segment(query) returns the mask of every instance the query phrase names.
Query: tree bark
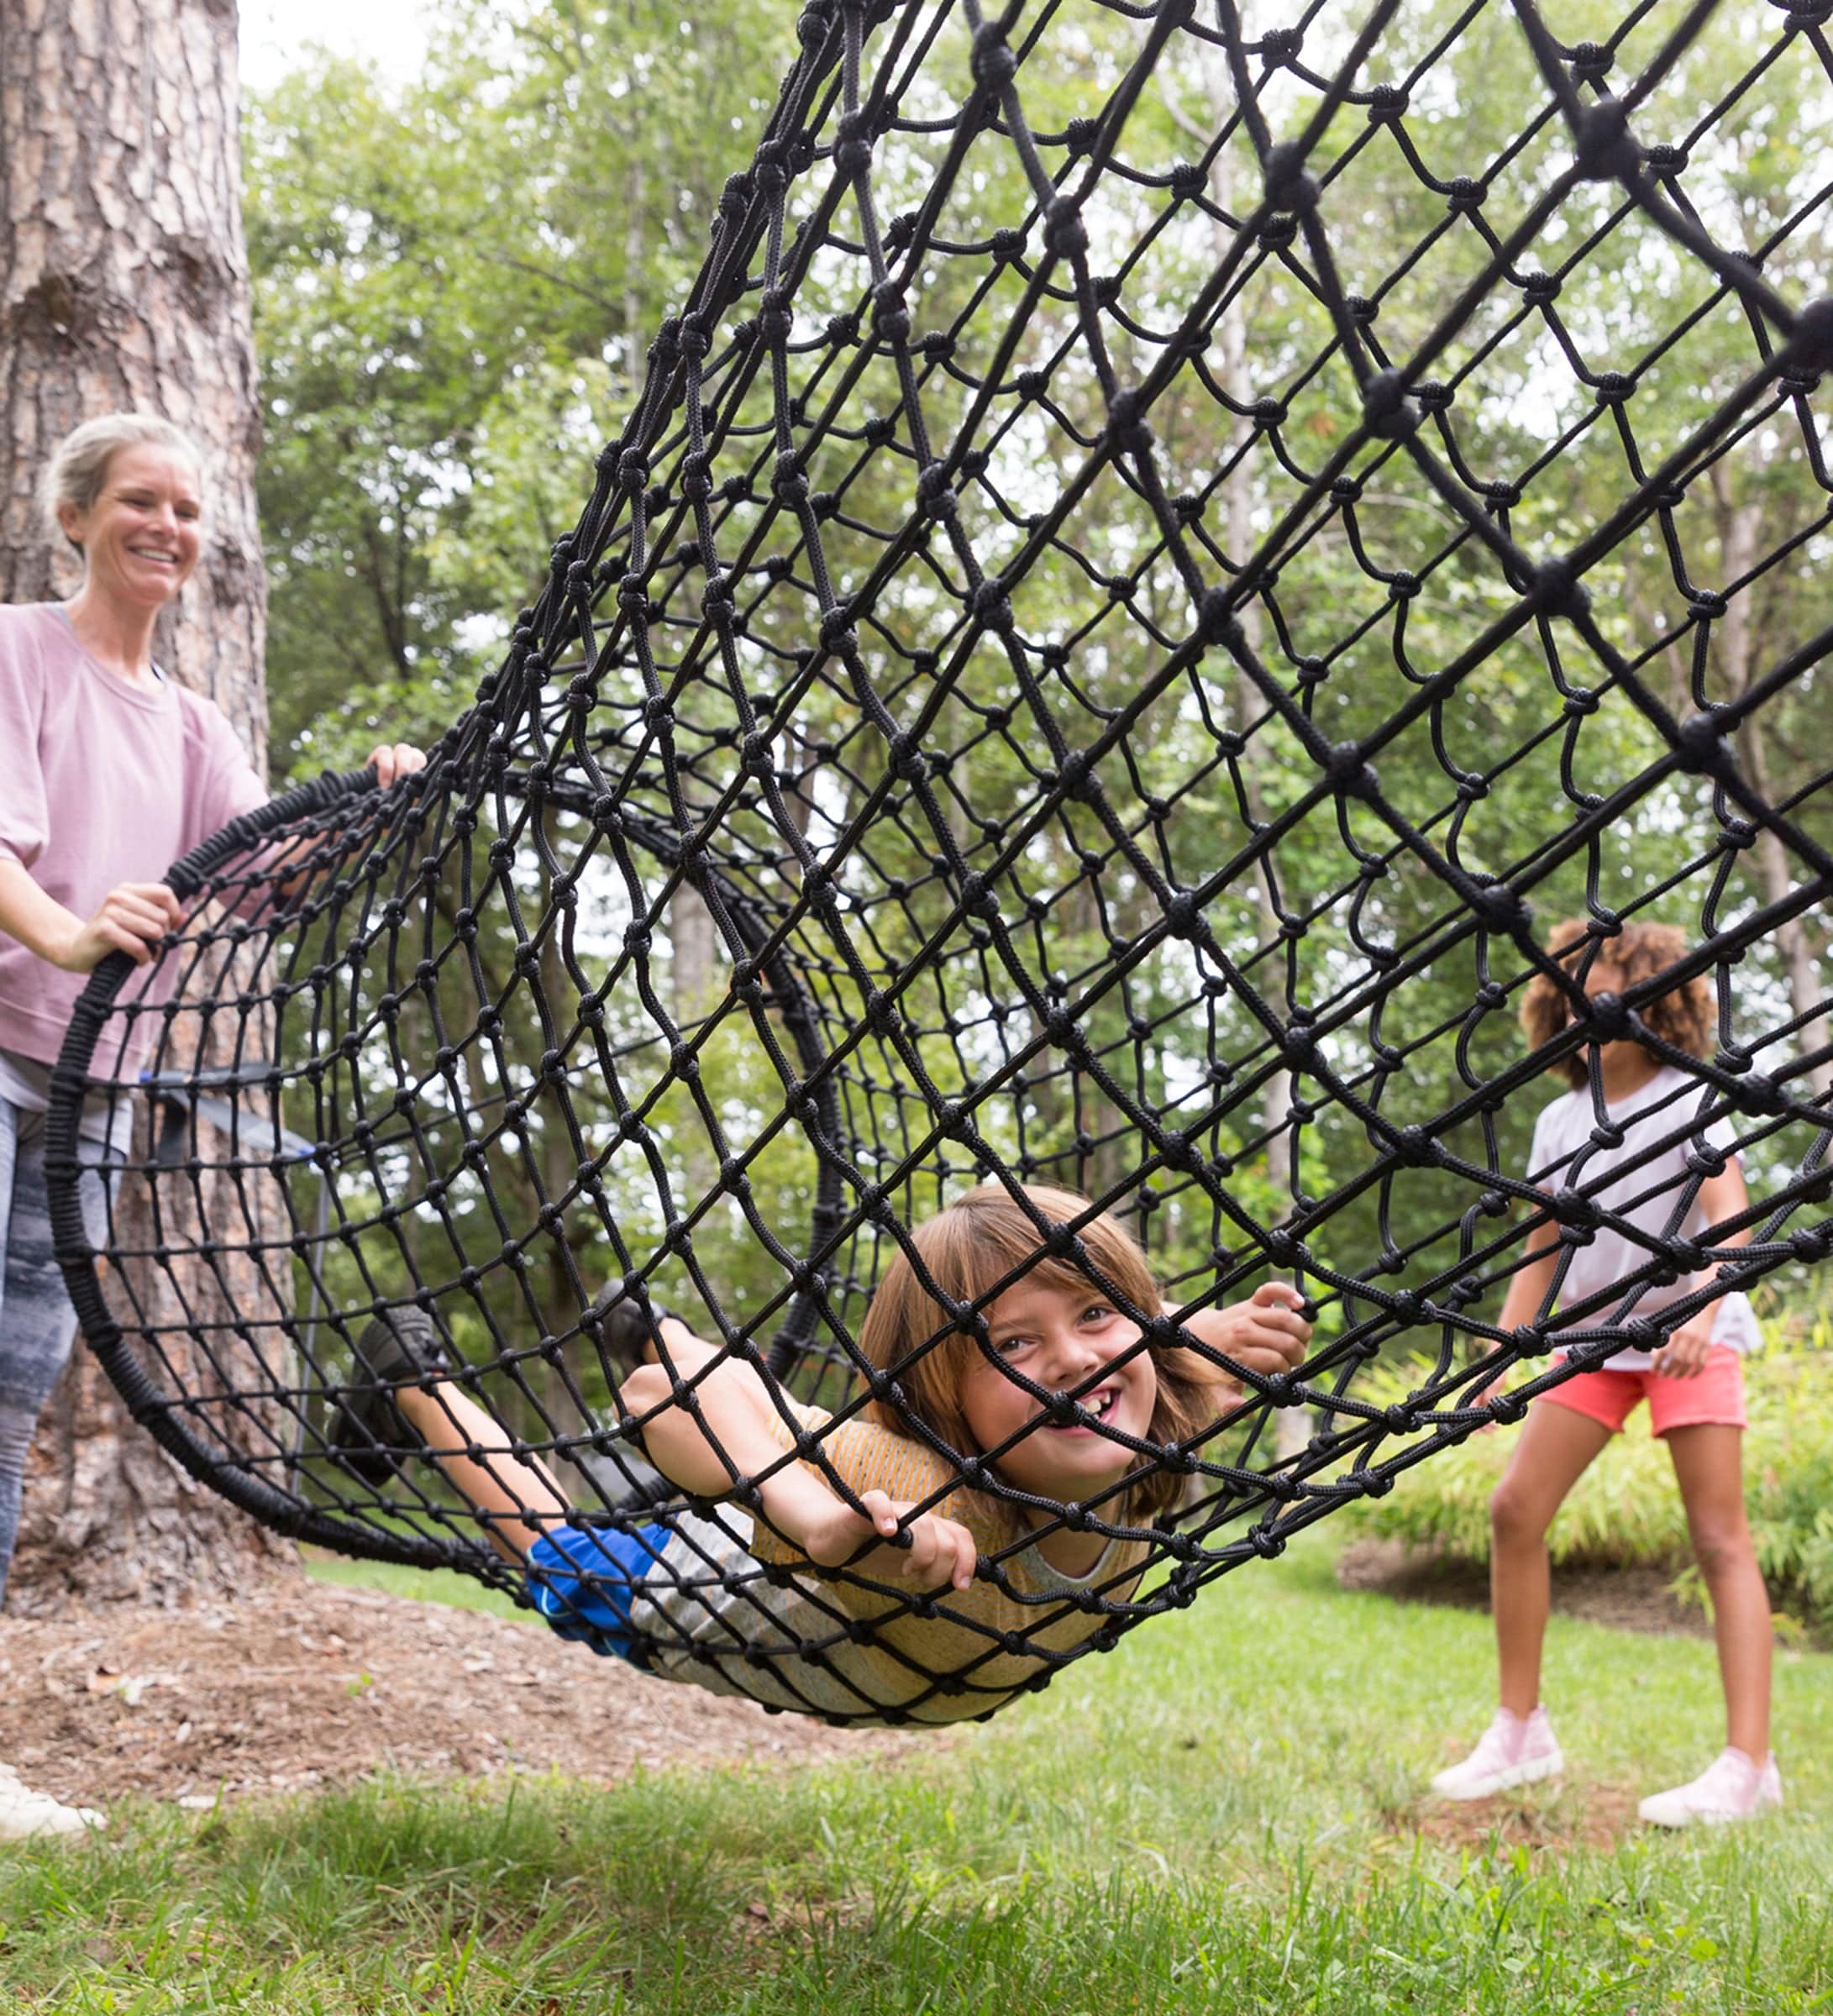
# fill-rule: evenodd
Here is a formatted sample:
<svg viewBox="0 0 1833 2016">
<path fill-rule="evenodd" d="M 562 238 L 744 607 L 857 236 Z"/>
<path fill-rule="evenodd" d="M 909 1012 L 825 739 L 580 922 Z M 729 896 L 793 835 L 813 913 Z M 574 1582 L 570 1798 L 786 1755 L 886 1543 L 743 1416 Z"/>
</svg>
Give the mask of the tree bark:
<svg viewBox="0 0 1833 2016">
<path fill-rule="evenodd" d="M 1282 1065 L 1269 1075 L 1263 1089 L 1261 1121 L 1265 1138 L 1268 1179 L 1275 1196 L 1286 1201 L 1281 1222 L 1291 1216 L 1291 1200 L 1299 1187 L 1290 1110 L 1296 1088 L 1292 1073 Z M 1252 465 L 1243 453 L 1253 433 L 1253 423 L 1238 413 L 1232 420 L 1226 452 L 1236 460 L 1223 486 L 1227 553 L 1237 567 L 1245 565 L 1257 543 L 1253 527 L 1255 491 Z M 1253 397 L 1245 315 L 1238 299 L 1226 307 L 1217 324 L 1221 381 L 1231 398 L 1244 406 Z M 1223 129 L 1236 108 L 1221 51 L 1205 44 L 1199 66 L 1211 126 L 1195 125 L 1193 134 L 1205 144 Z M 1270 856 L 1263 858 L 1253 884 L 1261 948 L 1280 948 L 1284 926 Z M 1236 761 L 1248 819 L 1258 831 L 1268 824 L 1260 780 L 1261 751 L 1249 738 Z M 1304 1411 L 1292 1407 L 1274 1414 L 1275 1456 L 1282 1461 L 1305 1448 L 1310 1428 Z M 1226 148 L 1217 150 L 1209 169 L 1210 195 L 1216 209 L 1233 215 L 1235 192 L 1231 157 Z M 1240 619 L 1249 648 L 1259 652 L 1264 621 L 1258 598 L 1242 607 Z M 1233 234 L 1220 218 L 1211 218 L 1211 237 L 1219 263 L 1233 249 Z M 1223 705 L 1224 716 L 1238 732 L 1246 725 L 1231 690 Z M 1290 1008 L 1265 976 L 1261 987 L 1280 1007 Z M 1192 130 L 1168 94 L 1173 114 L 1187 130 Z M 1283 948 L 1270 953 L 1274 972 L 1284 958 Z"/>
<path fill-rule="evenodd" d="M 236 13 L 234 0 L 6 0 L 0 7 L 0 418 L 12 455 L 0 491 L 0 599 L 13 601 L 66 596 L 79 580 L 75 557 L 45 533 L 34 493 L 50 453 L 72 426 L 101 413 L 135 408 L 160 412 L 191 433 L 202 451 L 207 516 L 202 560 L 155 642 L 162 666 L 219 706 L 265 769 L 265 590 L 254 487 L 260 429 L 247 263 L 241 223 Z M 91 1358 L 79 1349 L 39 1427 L 9 1598 L 15 1610 L 44 1612 L 71 1597 L 173 1601 L 187 1592 L 244 1585 L 250 1569 L 289 1551 L 214 1496 L 192 1484 L 130 1421 Z M 124 1237 L 144 1236 L 144 1201 L 123 1199 Z M 170 1295 L 152 1294 L 150 1309 L 169 1314 Z"/>
<path fill-rule="evenodd" d="M 1833 1041 L 1826 1006 L 1828 997 L 1803 918 L 1796 916 L 1779 925 L 1773 934 L 1794 1016 L 1802 1021 L 1794 1039 L 1798 1056 L 1813 1056 Z M 1730 475 L 1719 462 L 1710 470 L 1724 580 L 1727 586 L 1749 577 L 1764 543 L 1764 512 L 1760 501 L 1734 501 Z M 1731 595 L 1716 639 L 1720 670 L 1730 696 L 1741 698 L 1747 692 L 1757 668 L 1752 605 L 1755 590 Z M 1788 768 L 1785 754 L 1778 765 L 1766 744 L 1765 722 L 1759 712 L 1745 723 L 1737 740 L 1752 787 L 1770 804 L 1786 793 L 1774 773 Z M 1778 904 L 1793 892 L 1796 874 L 1781 839 L 1767 826 L 1758 832 L 1752 855 L 1766 903 Z M 1823 1099 L 1833 1085 L 1833 1068 L 1821 1061 L 1809 1066 L 1795 1091 Z"/>
</svg>

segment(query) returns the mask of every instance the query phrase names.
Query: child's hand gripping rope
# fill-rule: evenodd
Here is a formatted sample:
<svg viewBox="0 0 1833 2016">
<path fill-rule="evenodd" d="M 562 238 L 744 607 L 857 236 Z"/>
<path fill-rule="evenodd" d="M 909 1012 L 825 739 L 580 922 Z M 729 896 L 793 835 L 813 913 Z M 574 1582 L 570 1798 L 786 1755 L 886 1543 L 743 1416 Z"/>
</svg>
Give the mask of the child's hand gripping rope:
<svg viewBox="0 0 1833 2016">
<path fill-rule="evenodd" d="M 966 1590 L 973 1583 L 979 1552 L 972 1533 L 959 1521 L 932 1513 L 921 1513 L 904 1529 L 910 1542 L 906 1549 L 895 1545 L 901 1523 L 913 1510 L 912 1502 L 895 1500 L 882 1490 L 872 1489 L 861 1494 L 862 1513 L 856 1513 L 836 1498 L 830 1515 L 812 1520 L 804 1531 L 801 1545 L 811 1561 L 822 1567 L 851 1567 L 876 1579 L 901 1578 L 926 1588 Z M 861 1557 L 860 1548 L 875 1536 L 885 1543 Z"/>
<path fill-rule="evenodd" d="M 1210 1353 L 1266 1378 L 1290 1371 L 1303 1362 L 1312 1333 L 1312 1325 L 1304 1313 L 1307 1300 L 1296 1286 L 1274 1279 L 1262 1284 L 1247 1302 L 1198 1310 L 1183 1318 L 1183 1328 L 1206 1348 L 1202 1352 L 1185 1351 L 1179 1355 L 1189 1376 L 1204 1383 L 1242 1392 L 1242 1383 L 1228 1365 L 1216 1362 Z"/>
</svg>

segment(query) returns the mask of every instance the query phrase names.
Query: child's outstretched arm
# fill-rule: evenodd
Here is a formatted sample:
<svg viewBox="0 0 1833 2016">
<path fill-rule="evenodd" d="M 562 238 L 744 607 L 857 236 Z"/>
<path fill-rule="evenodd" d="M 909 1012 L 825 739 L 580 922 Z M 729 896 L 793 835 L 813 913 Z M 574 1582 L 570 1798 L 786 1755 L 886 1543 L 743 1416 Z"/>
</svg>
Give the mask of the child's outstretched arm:
<svg viewBox="0 0 1833 2016">
<path fill-rule="evenodd" d="M 1524 1259 L 1510 1278 L 1498 1326 L 1510 1334 L 1535 1321 L 1552 1288 L 1557 1256 L 1558 1226 L 1550 1221 L 1530 1235 Z M 1494 1397 L 1502 1382 L 1498 1375 L 1470 1395 L 1467 1405 L 1481 1406 Z"/>
<path fill-rule="evenodd" d="M 768 1388 L 755 1368 L 695 1336 L 677 1320 L 665 1319 L 659 1330 L 664 1362 L 636 1368 L 622 1383 L 622 1404 L 639 1420 L 648 1458 L 681 1489 L 707 1499 L 727 1496 L 739 1477 L 758 1481 L 764 1514 L 771 1526 L 817 1566 L 852 1567 L 879 1578 L 916 1580 L 926 1587 L 969 1588 L 974 1578 L 977 1550 L 972 1535 L 959 1522 L 928 1512 L 908 1522 L 908 1549 L 870 1544 L 891 1539 L 911 1505 L 874 1489 L 859 1494 L 864 1514 L 854 1511 L 808 1464 L 788 1459 Z"/>
</svg>

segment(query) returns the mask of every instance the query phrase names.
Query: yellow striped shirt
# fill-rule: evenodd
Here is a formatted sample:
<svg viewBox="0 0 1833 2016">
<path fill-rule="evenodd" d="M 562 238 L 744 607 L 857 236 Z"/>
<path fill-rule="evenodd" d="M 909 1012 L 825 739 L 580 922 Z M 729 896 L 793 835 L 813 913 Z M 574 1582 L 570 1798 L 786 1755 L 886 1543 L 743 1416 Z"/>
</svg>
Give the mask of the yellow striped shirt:
<svg viewBox="0 0 1833 2016">
<path fill-rule="evenodd" d="M 1093 1599 L 1123 1600 L 1132 1594 L 1148 1550 L 1143 1541 L 1113 1540 L 1087 1575 L 1072 1578 L 1050 1566 L 1035 1544 L 1000 1562 L 1003 1588 L 985 1567 L 967 1592 L 945 1590 L 927 1599 L 888 1578 L 846 1570 L 835 1576 L 811 1567 L 799 1550 L 759 1519 L 750 1537 L 749 1551 L 759 1562 L 799 1568 L 796 1581 L 839 1621 L 870 1628 L 833 1651 L 831 1660 L 877 1708 L 903 1711 L 916 1721 L 946 1722 L 987 1713 L 1048 1669 L 1052 1662 L 1016 1645 L 1016 1640 L 1057 1653 L 1072 1651 L 1099 1630 L 1104 1620 Z M 916 1440 L 856 1418 L 832 1426 L 831 1415 L 790 1403 L 804 1427 L 822 1434 L 821 1455 L 855 1496 L 878 1488 L 895 1500 L 917 1503 L 967 1527 L 984 1557 L 1011 1547 L 1015 1535 L 991 1500 L 959 1487 L 953 1464 Z M 795 1446 L 791 1429 L 775 1420 L 772 1431 L 785 1450 Z"/>
</svg>

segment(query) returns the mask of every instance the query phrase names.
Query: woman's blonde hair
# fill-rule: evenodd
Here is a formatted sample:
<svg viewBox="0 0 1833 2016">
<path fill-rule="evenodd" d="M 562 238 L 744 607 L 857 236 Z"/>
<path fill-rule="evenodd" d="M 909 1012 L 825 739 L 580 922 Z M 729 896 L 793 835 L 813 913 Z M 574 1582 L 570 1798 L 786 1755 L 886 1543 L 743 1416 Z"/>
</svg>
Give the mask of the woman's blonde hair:
<svg viewBox="0 0 1833 2016">
<path fill-rule="evenodd" d="M 41 485 L 41 506 L 47 524 L 55 535 L 66 538 L 60 514 L 66 507 L 87 513 L 100 498 L 112 460 L 123 449 L 149 444 L 169 448 L 187 455 L 201 472 L 203 459 L 195 442 L 179 427 L 160 416 L 136 412 L 103 415 L 81 424 L 68 435 L 52 454 Z"/>
<path fill-rule="evenodd" d="M 1160 1288 L 1139 1246 L 1116 1221 L 1104 1214 L 1087 1220 L 1077 1234 L 1090 1264 L 1111 1286 L 1105 1287 L 1072 1260 L 1043 1252 L 1043 1238 L 1032 1218 L 1002 1185 L 992 1182 L 976 1188 L 913 1230 L 910 1241 L 938 1290 L 957 1304 L 974 1303 L 1003 1278 L 1032 1261 L 1025 1280 L 1074 1293 L 1113 1293 L 1144 1315 L 1158 1314 Z M 950 1447 L 964 1454 L 978 1452 L 961 1404 L 962 1389 L 982 1348 L 967 1331 L 950 1331 L 908 1364 L 903 1362 L 948 1322 L 946 1311 L 920 1282 L 907 1255 L 900 1250 L 876 1289 L 859 1333 L 860 1351 L 874 1368 L 894 1373 L 904 1394 L 905 1410 Z M 1214 1412 L 1213 1394 L 1160 1349 L 1148 1346 L 1156 1371 L 1158 1395 L 1147 1438 L 1162 1445 L 1181 1441 L 1195 1433 Z M 1123 1515 L 1132 1518 L 1166 1509 L 1181 1496 L 1184 1478 L 1172 1471 L 1156 1471 L 1130 1490 Z M 1045 1186 L 1026 1186 L 1022 1194 L 1045 1221 L 1076 1226 L 1093 1208 L 1085 1195 Z M 869 1411 L 879 1424 L 897 1432 L 906 1426 L 896 1409 L 874 1400 Z"/>
<path fill-rule="evenodd" d="M 1710 981 L 1702 974 L 1683 981 L 1638 1011 L 1647 1029 L 1669 1044 L 1698 1058 L 1710 1055 L 1714 1047 L 1715 1003 Z M 1590 963 L 1603 962 L 1621 970 L 1625 989 L 1640 985 L 1680 962 L 1689 949 L 1686 936 L 1673 926 L 1645 922 L 1622 925 L 1613 937 L 1595 939 L 1597 949 Z M 1549 975 L 1537 973 L 1526 991 L 1520 1019 L 1531 1046 L 1537 1049 L 1553 1039 L 1574 1020 L 1569 995 Z M 1587 921 L 1571 918 L 1557 925 L 1548 942 L 1548 957 L 1564 964 L 1580 984 L 1579 966 L 1584 947 L 1593 941 Z M 1566 1053 L 1552 1067 L 1576 1089 L 1589 1082 L 1586 1053 L 1582 1049 Z"/>
</svg>

